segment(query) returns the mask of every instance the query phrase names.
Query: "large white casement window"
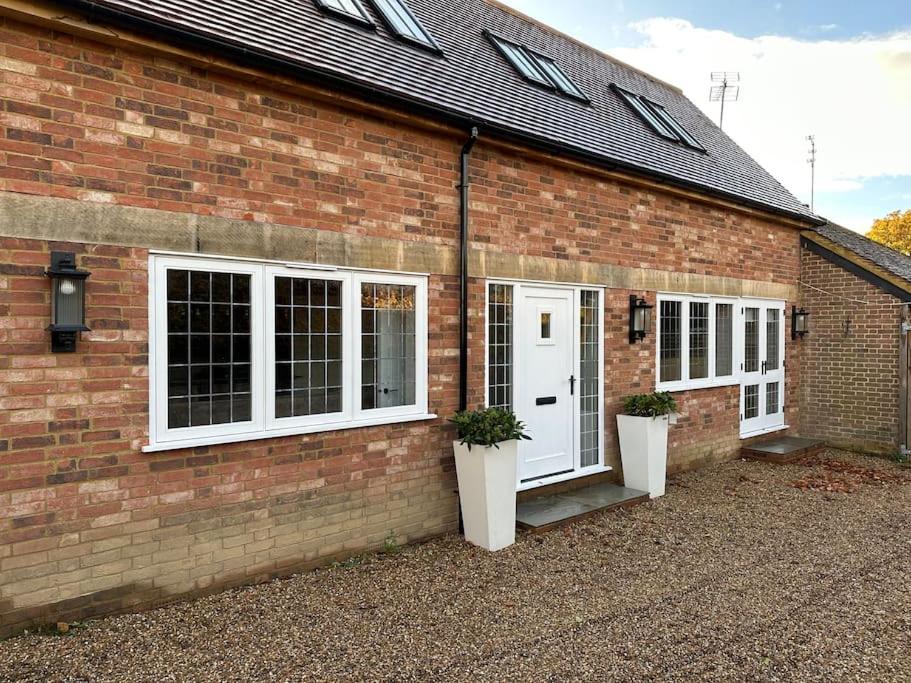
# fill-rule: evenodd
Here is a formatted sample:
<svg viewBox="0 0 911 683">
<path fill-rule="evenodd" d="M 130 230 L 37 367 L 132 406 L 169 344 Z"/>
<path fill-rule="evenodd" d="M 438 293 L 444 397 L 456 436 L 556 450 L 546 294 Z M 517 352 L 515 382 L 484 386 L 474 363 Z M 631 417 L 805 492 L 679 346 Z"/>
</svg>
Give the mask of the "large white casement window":
<svg viewBox="0 0 911 683">
<path fill-rule="evenodd" d="M 734 370 L 735 359 L 734 318 L 736 300 L 722 298 L 659 294 L 658 300 L 657 363 L 658 371 L 657 386 L 658 390 L 673 391 L 736 384 L 738 380 Z"/>
<path fill-rule="evenodd" d="M 277 265 L 196 257 L 152 256 L 150 290 L 151 440 L 150 451 L 430 418 L 427 411 L 427 277 Z"/>
</svg>

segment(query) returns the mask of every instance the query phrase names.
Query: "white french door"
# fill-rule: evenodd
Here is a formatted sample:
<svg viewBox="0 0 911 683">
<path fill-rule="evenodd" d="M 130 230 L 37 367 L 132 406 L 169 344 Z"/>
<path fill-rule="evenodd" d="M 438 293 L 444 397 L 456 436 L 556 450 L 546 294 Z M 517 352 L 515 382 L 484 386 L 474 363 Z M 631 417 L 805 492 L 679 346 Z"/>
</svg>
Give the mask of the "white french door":
<svg viewBox="0 0 911 683">
<path fill-rule="evenodd" d="M 784 426 L 785 351 L 785 307 L 783 302 L 772 302 L 743 299 L 741 308 L 742 348 L 741 397 L 740 401 L 741 415 L 741 436 L 745 437 L 775 430 Z"/>
</svg>

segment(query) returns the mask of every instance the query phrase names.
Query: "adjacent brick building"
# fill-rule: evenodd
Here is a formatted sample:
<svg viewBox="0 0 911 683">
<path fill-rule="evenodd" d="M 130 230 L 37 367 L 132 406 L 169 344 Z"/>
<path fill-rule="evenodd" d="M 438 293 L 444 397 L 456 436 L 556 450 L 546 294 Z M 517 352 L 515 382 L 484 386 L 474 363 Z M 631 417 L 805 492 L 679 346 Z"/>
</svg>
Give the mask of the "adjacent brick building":
<svg viewBox="0 0 911 683">
<path fill-rule="evenodd" d="M 378 547 L 391 535 L 402 542 L 457 530 L 457 500 L 448 417 L 464 403 L 508 406 L 541 433 L 549 426 L 521 402 L 547 391 L 569 408 L 554 424 L 567 435 L 569 468 L 519 472 L 516 486 L 526 490 L 569 478 L 620 476 L 614 416 L 624 395 L 662 388 L 676 392 L 683 414 L 670 439 L 670 469 L 679 470 L 736 456 L 743 439 L 800 427 L 806 355 L 790 338 L 790 308 L 799 303 L 800 233 L 820 222 L 674 89 L 491 2 L 410 2 L 444 54 L 396 38 L 372 5 L 355 23 L 308 0 L 280 27 L 254 2 L 234 3 L 230 35 L 197 4 L 173 0 L 170 14 L 114 0 L 96 3 L 12 3 L 0 10 L 0 629 L 7 633 L 37 621 L 79 618 L 262 579 Z M 51 252 L 70 252 L 87 272 L 86 324 L 74 354 L 50 352 Z M 486 30 L 565 70 L 586 98 L 559 80 L 547 88 L 519 77 Z M 460 218 L 468 229 L 467 395 L 460 396 Z M 572 374 L 551 386 L 521 359 L 538 346 L 559 348 Z M 630 295 L 657 307 L 644 342 L 629 343 Z M 470 181 L 470 201 L 462 204 L 458 186 Z M 473 127 L 481 130 L 472 150 L 465 146 Z"/>
<path fill-rule="evenodd" d="M 839 226 L 830 224 L 803 235 L 801 300 L 812 315 L 812 333 L 805 340 L 801 394 L 801 429 L 803 434 L 849 449 L 894 455 L 908 448 L 908 343 L 901 323 L 909 321 L 908 311 L 911 300 L 911 259 Z"/>
</svg>

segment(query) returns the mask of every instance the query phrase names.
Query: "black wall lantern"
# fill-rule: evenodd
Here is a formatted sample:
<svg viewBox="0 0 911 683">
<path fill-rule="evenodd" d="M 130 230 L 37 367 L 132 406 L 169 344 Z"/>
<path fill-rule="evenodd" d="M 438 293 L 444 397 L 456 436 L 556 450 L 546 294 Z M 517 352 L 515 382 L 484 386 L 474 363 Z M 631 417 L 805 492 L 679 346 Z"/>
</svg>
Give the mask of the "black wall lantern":
<svg viewBox="0 0 911 683">
<path fill-rule="evenodd" d="M 630 343 L 634 344 L 644 339 L 651 327 L 651 317 L 653 306 L 649 305 L 644 299 L 634 295 L 630 295 L 629 334 Z"/>
<path fill-rule="evenodd" d="M 75 352 L 78 332 L 90 330 L 85 324 L 85 282 L 91 273 L 77 269 L 75 253 L 51 252 L 51 267 L 45 273 L 51 280 L 52 290 L 51 307 L 52 305 L 51 324 L 47 329 L 51 332 L 52 342 L 51 350 L 55 353 Z"/>
<path fill-rule="evenodd" d="M 802 338 L 809 333 L 809 318 L 810 314 L 805 309 L 794 306 L 792 309 L 792 340 L 797 340 L 798 338 Z"/>
</svg>

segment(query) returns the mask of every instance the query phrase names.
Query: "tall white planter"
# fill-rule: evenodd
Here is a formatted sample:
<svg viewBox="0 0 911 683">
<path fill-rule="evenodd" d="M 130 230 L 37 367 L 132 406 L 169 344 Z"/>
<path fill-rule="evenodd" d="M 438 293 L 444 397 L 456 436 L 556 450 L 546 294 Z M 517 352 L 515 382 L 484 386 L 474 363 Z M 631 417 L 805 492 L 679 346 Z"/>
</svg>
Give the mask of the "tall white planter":
<svg viewBox="0 0 911 683">
<path fill-rule="evenodd" d="M 657 498 L 665 494 L 669 416 L 649 417 L 638 417 L 618 414 L 617 418 L 624 482 L 627 487 L 648 492 L 651 498 Z"/>
<path fill-rule="evenodd" d="M 463 520 L 465 538 L 471 543 L 491 551 L 498 551 L 515 543 L 516 509 L 516 476 L 518 441 L 500 442 L 499 448 L 475 446 L 470 449 L 457 441 L 453 443 L 455 454 L 460 502 Z"/>
</svg>

